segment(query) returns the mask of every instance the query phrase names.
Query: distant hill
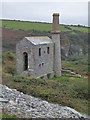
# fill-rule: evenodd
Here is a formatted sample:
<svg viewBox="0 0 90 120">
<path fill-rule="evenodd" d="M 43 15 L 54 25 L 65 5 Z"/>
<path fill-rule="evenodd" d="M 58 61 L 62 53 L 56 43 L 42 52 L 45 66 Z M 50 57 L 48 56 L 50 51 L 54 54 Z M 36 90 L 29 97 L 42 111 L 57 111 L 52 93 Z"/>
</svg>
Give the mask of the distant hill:
<svg viewBox="0 0 90 120">
<path fill-rule="evenodd" d="M 52 24 L 48 23 L 33 22 L 23 21 L 7 20 L 2 20 L 2 27 L 0 23 L 0 26 L 2 29 L 3 27 L 2 32 L 3 48 L 3 52 L 6 51 L 10 51 L 15 52 L 15 47 L 17 42 L 18 42 L 23 38 L 26 36 L 49 36 L 51 38 L 52 34 L 51 36 Z M 79 26 L 67 25 L 60 25 L 61 35 L 61 45 L 62 57 L 66 57 L 74 55 L 74 56 L 83 55 L 87 55 L 88 51 L 88 28 L 83 26 L 77 25 Z"/>
<path fill-rule="evenodd" d="M 52 24 L 48 23 L 36 22 L 22 21 L 8 20 L 2 20 L 2 27 L 4 28 L 16 30 L 21 30 L 28 31 L 32 30 L 43 31 L 51 31 L 52 29 Z M 87 33 L 88 32 L 88 28 L 87 27 L 78 25 L 79 26 L 73 25 L 69 26 L 71 25 L 62 25 L 61 23 L 60 28 L 60 30 L 63 32 L 68 31 L 72 31 L 77 30 L 78 31 Z M 1 28 L 1 24 L 0 26 Z"/>
</svg>

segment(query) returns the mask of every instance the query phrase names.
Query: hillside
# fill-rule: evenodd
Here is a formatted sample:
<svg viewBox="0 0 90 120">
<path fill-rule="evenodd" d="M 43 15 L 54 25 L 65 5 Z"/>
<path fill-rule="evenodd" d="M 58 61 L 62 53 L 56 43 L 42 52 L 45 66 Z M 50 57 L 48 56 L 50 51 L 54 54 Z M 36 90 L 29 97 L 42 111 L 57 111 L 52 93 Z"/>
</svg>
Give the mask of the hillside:
<svg viewBox="0 0 90 120">
<path fill-rule="evenodd" d="M 16 55 L 10 52 L 7 52 L 3 53 L 3 60 L 2 64 L 3 68 L 3 84 L 6 85 L 11 88 L 16 89 L 23 92 L 23 93 L 31 95 L 35 97 L 42 98 L 40 99 L 46 100 L 49 102 L 60 104 L 62 105 L 71 107 L 78 111 L 82 113 L 84 113 L 88 114 L 88 77 L 84 75 L 87 73 L 87 60 L 82 58 L 81 59 L 79 58 L 75 59 L 75 57 L 73 62 L 71 58 L 69 61 L 62 61 L 62 67 L 64 70 L 69 69 L 77 73 L 81 73 L 82 75 L 82 77 L 80 78 L 71 74 L 64 73 L 63 72 L 61 77 L 43 80 L 42 78 L 38 79 L 33 78 L 29 76 L 26 76 L 25 78 L 24 74 L 20 75 L 17 75 L 16 72 Z M 83 65 L 84 63 L 84 67 Z"/>
<path fill-rule="evenodd" d="M 58 104 L 53 104 L 48 102 L 44 100 L 39 99 L 31 96 L 32 95 L 23 94 L 23 92 L 20 92 L 15 89 L 11 89 L 6 86 L 0 84 L 0 87 L 2 87 L 2 91 L 3 91 L 1 95 L 0 96 L 2 96 L 2 99 L 1 97 L 0 101 L 3 101 L 2 106 L 0 103 L 0 109 L 3 105 L 3 118 L 7 118 L 6 117 L 10 119 L 11 117 L 16 120 L 20 119 L 18 118 L 24 118 L 22 119 L 29 118 L 27 119 L 32 120 L 32 118 L 37 118 L 37 120 L 43 120 L 44 117 L 44 120 L 48 118 L 52 119 L 55 118 L 55 119 L 58 118 L 72 118 L 70 119 L 78 118 L 76 119 L 81 118 L 90 118 L 90 116 L 83 115 L 71 108 L 66 106 L 65 107 Z"/>
<path fill-rule="evenodd" d="M 52 24 L 46 23 L 27 22 L 23 21 L 17 21 L 3 20 L 2 23 L 2 32 L 3 48 L 3 52 L 8 50 L 14 52 L 15 52 L 15 47 L 17 42 L 18 42 L 24 38 L 26 36 L 49 36 L 51 38 L 52 35 L 51 34 Z M 73 56 L 83 55 L 87 55 L 88 53 L 88 29 L 87 27 L 79 26 L 60 25 L 61 35 L 61 47 L 62 57 L 65 57 L 63 58 L 70 56 L 75 55 Z M 0 26 L 1 28 L 1 24 Z"/>
<path fill-rule="evenodd" d="M 88 36 L 87 29 L 86 27 L 78 26 L 72 26 L 60 25 L 61 33 L 61 42 L 62 62 L 62 69 L 65 70 L 69 70 L 78 74 L 81 74 L 81 78 L 74 75 L 63 72 L 61 77 L 51 79 L 49 78 L 45 80 L 41 79 L 43 78 L 37 79 L 33 78 L 29 76 L 19 75 L 17 75 L 16 70 L 16 59 L 15 50 L 16 44 L 26 36 L 35 36 L 39 35 L 48 36 L 51 38 L 52 34 L 51 33 L 51 29 L 52 25 L 47 23 L 34 23 L 30 22 L 10 21 L 5 20 L 4 19 L 2 28 L 3 54 L 3 59 L 2 64 L 3 68 L 3 84 L 9 87 L 9 88 L 16 89 L 19 91 L 23 92 L 25 94 L 31 95 L 35 97 L 39 98 L 43 100 L 65 106 L 69 106 L 82 113 L 90 114 L 88 110 L 88 98 L 89 100 L 88 93 L 88 56 L 87 58 L 88 50 Z"/>
<path fill-rule="evenodd" d="M 35 22 L 23 21 L 8 20 L 2 20 L 2 27 L 0 24 L 0 28 L 1 27 L 14 30 L 21 30 L 28 31 L 32 30 L 43 31 L 50 31 L 51 33 L 52 28 L 52 24 L 48 23 Z M 60 25 L 60 30 L 63 32 L 76 30 L 81 32 L 88 33 L 88 28 L 83 26 L 77 25 L 79 26 L 75 26 L 71 25 L 72 26 L 66 25 Z"/>
</svg>

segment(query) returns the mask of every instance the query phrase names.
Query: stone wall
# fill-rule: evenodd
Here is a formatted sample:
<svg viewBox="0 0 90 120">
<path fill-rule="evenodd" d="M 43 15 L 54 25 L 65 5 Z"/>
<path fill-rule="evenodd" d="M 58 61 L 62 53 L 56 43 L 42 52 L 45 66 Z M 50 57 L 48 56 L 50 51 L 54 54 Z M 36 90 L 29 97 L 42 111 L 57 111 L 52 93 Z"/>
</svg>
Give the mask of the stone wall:
<svg viewBox="0 0 90 120">
<path fill-rule="evenodd" d="M 16 46 L 16 66 L 17 66 L 17 72 L 18 74 L 22 73 L 24 71 L 24 58 L 23 58 L 23 51 L 27 51 L 28 53 L 31 53 L 29 55 L 30 58 L 32 58 L 32 57 L 30 57 L 30 55 L 32 55 L 32 46 L 28 40 L 24 39 L 17 44 Z M 33 61 L 30 59 L 30 61 Z M 33 66 L 30 67 L 32 68 Z M 31 64 L 32 65 L 32 64 Z"/>
<path fill-rule="evenodd" d="M 53 43 L 44 44 L 40 44 L 36 45 L 33 44 L 29 41 L 24 38 L 21 42 L 16 45 L 16 51 L 17 65 L 16 63 L 17 67 L 17 73 L 20 74 L 24 71 L 24 62 L 23 51 L 26 51 L 28 54 L 28 75 L 33 76 L 31 77 L 36 77 L 36 78 L 40 76 L 46 76 L 46 74 L 54 72 L 53 71 Z M 41 48 L 41 56 L 39 56 L 39 48 Z M 47 49 L 49 46 L 49 54 L 47 53 Z"/>
<path fill-rule="evenodd" d="M 35 61 L 34 64 L 35 77 L 42 76 L 45 74 L 51 73 L 53 70 L 53 44 L 51 43 L 48 44 L 38 45 L 33 48 L 34 60 Z M 41 48 L 41 56 L 39 56 L 39 48 Z M 49 47 L 49 55 L 47 52 L 47 47 Z"/>
<path fill-rule="evenodd" d="M 54 51 L 53 55 L 54 53 L 54 57 L 53 60 L 54 58 L 54 63 L 53 63 L 55 75 L 57 77 L 61 76 L 61 54 L 60 41 L 60 34 L 52 34 L 52 40 L 54 44 Z"/>
</svg>

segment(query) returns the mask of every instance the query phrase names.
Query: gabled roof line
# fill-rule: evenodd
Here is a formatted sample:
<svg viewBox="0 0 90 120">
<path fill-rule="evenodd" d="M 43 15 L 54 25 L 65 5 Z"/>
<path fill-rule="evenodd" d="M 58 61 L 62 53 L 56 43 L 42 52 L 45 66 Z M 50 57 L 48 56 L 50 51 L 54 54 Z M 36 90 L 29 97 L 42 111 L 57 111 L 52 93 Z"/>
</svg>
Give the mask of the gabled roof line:
<svg viewBox="0 0 90 120">
<path fill-rule="evenodd" d="M 26 39 L 31 42 L 31 43 L 35 45 L 42 44 L 46 44 L 53 43 L 51 39 L 47 36 L 32 36 L 28 37 L 25 37 L 25 39 Z"/>
</svg>

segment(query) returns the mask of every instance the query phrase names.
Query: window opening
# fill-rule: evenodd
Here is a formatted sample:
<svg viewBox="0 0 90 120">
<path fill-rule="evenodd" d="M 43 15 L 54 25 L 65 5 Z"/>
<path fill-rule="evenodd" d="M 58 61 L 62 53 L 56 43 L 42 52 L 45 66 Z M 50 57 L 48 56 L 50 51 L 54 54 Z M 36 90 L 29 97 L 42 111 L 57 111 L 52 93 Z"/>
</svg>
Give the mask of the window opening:
<svg viewBox="0 0 90 120">
<path fill-rule="evenodd" d="M 39 67 L 41 67 L 41 64 L 39 64 Z"/>
<path fill-rule="evenodd" d="M 45 63 L 42 63 L 42 67 L 44 64 Z"/>
<path fill-rule="evenodd" d="M 39 48 L 39 56 L 41 56 L 41 48 Z"/>
<path fill-rule="evenodd" d="M 49 47 L 47 47 L 47 52 L 49 55 Z"/>
<path fill-rule="evenodd" d="M 24 59 L 24 71 L 27 70 L 28 70 L 28 53 L 26 52 L 23 53 Z"/>
</svg>

